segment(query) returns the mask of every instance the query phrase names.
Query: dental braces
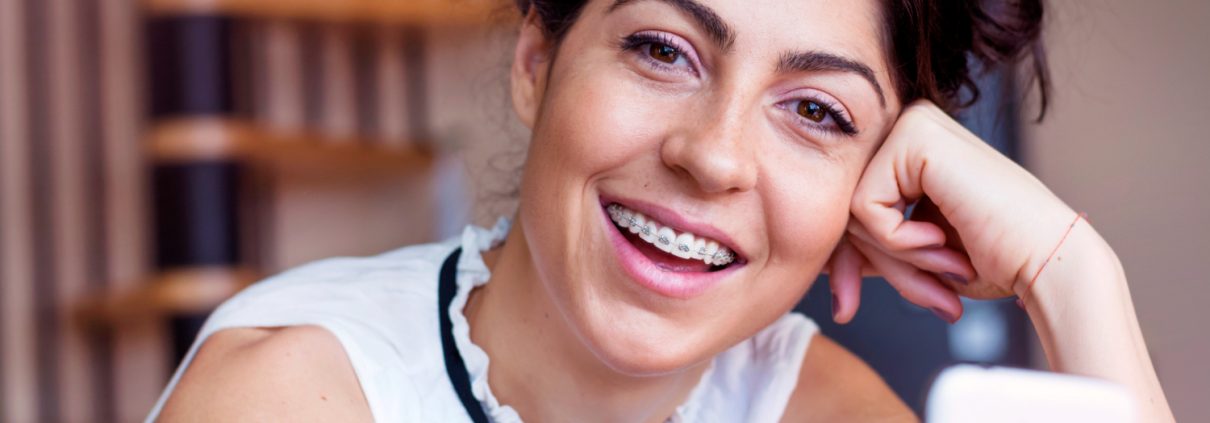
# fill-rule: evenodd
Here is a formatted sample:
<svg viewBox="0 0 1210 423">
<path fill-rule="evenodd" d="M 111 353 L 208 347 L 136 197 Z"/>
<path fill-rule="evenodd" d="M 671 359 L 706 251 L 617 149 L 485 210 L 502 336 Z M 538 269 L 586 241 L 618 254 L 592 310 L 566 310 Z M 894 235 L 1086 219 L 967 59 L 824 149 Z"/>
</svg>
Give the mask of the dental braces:
<svg viewBox="0 0 1210 423">
<path fill-rule="evenodd" d="M 607 208 L 607 212 L 615 222 L 626 221 L 629 227 L 637 227 L 642 236 L 647 237 L 653 236 L 653 230 L 651 226 L 640 223 L 634 214 L 624 215 L 624 209 L 620 206 L 616 204 L 610 204 Z M 720 249 L 708 256 L 708 251 L 704 245 L 696 253 L 694 258 L 703 260 L 710 264 L 718 266 L 725 266 L 731 263 L 735 260 L 735 255 L 727 249 Z M 693 249 L 685 244 L 672 246 L 673 240 L 666 236 L 657 236 L 656 242 L 670 248 L 675 248 L 684 253 L 690 253 Z"/>
</svg>

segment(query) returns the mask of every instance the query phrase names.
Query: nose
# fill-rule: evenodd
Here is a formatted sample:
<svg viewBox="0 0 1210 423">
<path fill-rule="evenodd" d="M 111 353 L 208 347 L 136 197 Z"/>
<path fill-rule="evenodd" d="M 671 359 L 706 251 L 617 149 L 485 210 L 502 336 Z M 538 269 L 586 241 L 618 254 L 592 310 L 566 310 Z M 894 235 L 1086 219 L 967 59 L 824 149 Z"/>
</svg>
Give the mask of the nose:
<svg viewBox="0 0 1210 423">
<path fill-rule="evenodd" d="M 757 168 L 753 140 L 745 138 L 745 114 L 740 105 L 736 104 L 729 105 L 716 103 L 716 107 L 702 107 L 704 113 L 689 113 L 685 115 L 699 117 L 684 120 L 682 130 L 672 131 L 661 145 L 661 158 L 665 166 L 692 179 L 704 192 L 712 194 L 731 192 L 743 192 L 753 189 L 757 180 Z"/>
</svg>

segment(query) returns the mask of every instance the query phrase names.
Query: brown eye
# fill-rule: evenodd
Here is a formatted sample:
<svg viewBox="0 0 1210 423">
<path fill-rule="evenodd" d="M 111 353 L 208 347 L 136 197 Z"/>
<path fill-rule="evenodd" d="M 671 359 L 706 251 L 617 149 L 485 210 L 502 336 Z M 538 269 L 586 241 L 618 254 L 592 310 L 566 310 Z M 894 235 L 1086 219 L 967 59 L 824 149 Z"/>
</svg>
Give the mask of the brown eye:
<svg viewBox="0 0 1210 423">
<path fill-rule="evenodd" d="M 827 116 L 827 112 L 825 108 L 818 103 L 812 101 L 804 100 L 799 102 L 797 109 L 798 114 L 814 122 L 822 122 Z"/>
<path fill-rule="evenodd" d="M 655 43 L 651 43 L 649 49 L 649 55 L 656 60 L 669 64 L 674 64 L 680 56 L 680 54 L 676 48 L 663 44 Z"/>
</svg>

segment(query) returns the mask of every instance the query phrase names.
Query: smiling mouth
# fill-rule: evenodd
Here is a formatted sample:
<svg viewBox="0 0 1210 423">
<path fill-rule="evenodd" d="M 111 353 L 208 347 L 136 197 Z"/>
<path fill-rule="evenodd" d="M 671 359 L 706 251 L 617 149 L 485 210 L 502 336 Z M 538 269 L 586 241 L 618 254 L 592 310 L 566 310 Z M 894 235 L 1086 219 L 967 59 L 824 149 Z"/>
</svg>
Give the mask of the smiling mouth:
<svg viewBox="0 0 1210 423">
<path fill-rule="evenodd" d="M 715 240 L 686 231 L 680 231 L 655 220 L 643 214 L 616 203 L 612 203 L 606 206 L 606 211 L 614 225 L 632 245 L 657 266 L 666 271 L 677 272 L 710 272 L 719 271 L 744 262 L 733 250 Z"/>
</svg>

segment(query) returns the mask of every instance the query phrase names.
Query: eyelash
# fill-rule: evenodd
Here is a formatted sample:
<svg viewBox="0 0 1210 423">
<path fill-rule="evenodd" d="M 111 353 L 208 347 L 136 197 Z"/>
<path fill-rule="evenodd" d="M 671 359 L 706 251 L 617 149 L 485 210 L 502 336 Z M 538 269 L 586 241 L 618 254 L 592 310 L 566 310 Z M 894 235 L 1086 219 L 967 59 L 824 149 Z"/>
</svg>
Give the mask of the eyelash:
<svg viewBox="0 0 1210 423">
<path fill-rule="evenodd" d="M 783 109 L 793 114 L 797 124 L 811 130 L 820 130 L 832 133 L 838 133 L 848 136 L 855 136 L 859 132 L 849 115 L 845 110 L 833 101 L 815 96 L 810 96 L 802 98 L 797 98 L 780 103 L 784 105 Z M 811 121 L 805 117 L 798 114 L 796 109 L 788 106 L 801 102 L 812 102 L 822 106 L 827 116 L 832 118 L 835 124 L 833 127 L 825 127 L 823 123 Z"/>
<path fill-rule="evenodd" d="M 661 33 L 641 32 L 623 37 L 618 44 L 621 50 L 635 53 L 647 65 L 659 71 L 680 72 L 687 72 L 697 76 L 698 72 L 693 60 L 678 43 L 671 36 Z M 682 68 L 655 60 L 640 48 L 649 45 L 665 46 L 673 49 L 679 58 L 683 58 L 688 64 L 688 69 Z"/>
<path fill-rule="evenodd" d="M 621 50 L 634 53 L 648 66 L 658 71 L 698 73 L 693 61 L 670 35 L 654 32 L 641 32 L 622 37 L 618 45 Z M 858 130 L 846 111 L 834 102 L 818 97 L 813 96 L 785 101 L 780 104 L 790 104 L 807 101 L 815 103 L 823 107 L 828 116 L 834 121 L 835 125 L 828 126 L 812 121 L 798 114 L 796 110 L 782 107 L 794 115 L 796 124 L 812 131 L 824 131 L 830 134 L 841 134 L 852 137 L 858 134 Z M 674 50 L 678 57 L 688 61 L 688 69 L 678 67 L 654 59 L 641 48 L 650 45 L 666 46 Z"/>
</svg>

